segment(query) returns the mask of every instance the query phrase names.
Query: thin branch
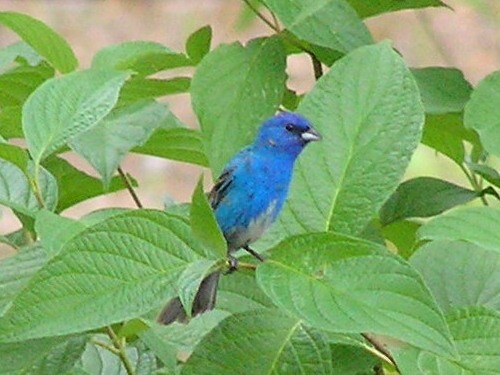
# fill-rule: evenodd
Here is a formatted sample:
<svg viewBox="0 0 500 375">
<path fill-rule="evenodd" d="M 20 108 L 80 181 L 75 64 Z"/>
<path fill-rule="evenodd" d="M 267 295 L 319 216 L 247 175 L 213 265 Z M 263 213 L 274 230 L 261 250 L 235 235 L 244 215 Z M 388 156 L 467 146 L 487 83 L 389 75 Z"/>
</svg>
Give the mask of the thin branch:
<svg viewBox="0 0 500 375">
<path fill-rule="evenodd" d="M 118 355 L 122 362 L 128 375 L 136 375 L 134 367 L 127 354 L 125 350 L 126 343 L 124 338 L 119 338 L 110 326 L 107 326 L 106 329 L 107 333 L 111 340 L 116 350 Z"/>
<path fill-rule="evenodd" d="M 462 164 L 458 165 L 464 173 L 469 182 L 476 193 L 478 193 L 480 198 L 482 202 L 485 206 L 488 206 L 489 204 L 485 197 L 481 192 L 482 192 L 482 188 L 478 183 L 473 172 L 472 173 Z"/>
<path fill-rule="evenodd" d="M 269 20 L 262 14 L 261 14 L 257 8 L 253 6 L 249 0 L 243 0 L 244 3 L 253 11 L 255 15 L 259 18 L 270 27 L 270 28 L 279 33 L 280 32 L 279 25 L 275 24 Z M 275 18 L 274 16 L 273 14 L 273 18 Z"/>
<path fill-rule="evenodd" d="M 392 355 L 386 347 L 381 343 L 373 336 L 367 333 L 361 333 L 361 336 L 371 344 L 375 350 L 369 350 L 374 354 L 381 359 L 393 366 L 400 373 L 397 365 Z"/>
<path fill-rule="evenodd" d="M 121 167 L 118 167 L 118 172 L 128 191 L 133 199 L 135 203 L 138 208 L 143 208 L 143 206 L 133 187 L 131 182 L 127 175 L 124 172 Z"/>
</svg>

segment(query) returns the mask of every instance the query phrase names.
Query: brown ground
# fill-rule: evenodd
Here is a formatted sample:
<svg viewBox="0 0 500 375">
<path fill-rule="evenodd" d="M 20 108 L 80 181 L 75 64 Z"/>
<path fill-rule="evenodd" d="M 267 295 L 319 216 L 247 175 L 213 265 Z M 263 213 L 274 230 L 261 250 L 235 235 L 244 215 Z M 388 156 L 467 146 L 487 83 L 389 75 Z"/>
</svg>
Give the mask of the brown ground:
<svg viewBox="0 0 500 375">
<path fill-rule="evenodd" d="M 160 42 L 174 49 L 183 49 L 183 44 L 189 34 L 203 25 L 210 24 L 215 32 L 213 45 L 236 40 L 245 41 L 260 35 L 268 35 L 271 31 L 257 20 L 243 31 L 236 31 L 236 22 L 242 6 L 239 0 L 100 0 L 50 0 L 40 1 L 0 0 L 0 10 L 12 10 L 26 13 L 47 23 L 67 39 L 77 55 L 82 68 L 88 67 L 92 57 L 99 49 L 112 44 L 130 40 L 148 40 Z M 377 40 L 392 39 L 396 48 L 401 51 L 410 66 L 455 66 L 464 71 L 466 77 L 474 84 L 487 74 L 500 68 L 500 0 L 445 0 L 455 11 L 444 9 L 430 9 L 416 12 L 406 11 L 371 19 L 367 22 Z M 134 175 L 141 185 L 138 192 L 146 207 L 162 207 L 165 196 L 181 201 L 188 200 L 200 172 L 199 168 L 149 157 L 129 156 L 123 165 L 124 169 Z M 67 216 L 76 217 L 101 207 L 119 206 L 133 207 L 133 203 L 129 196 L 123 192 L 87 201 L 65 212 Z M 290 61 L 291 86 L 300 91 L 308 90 L 314 82 L 308 59 L 294 57 Z M 428 174 L 442 174 L 448 167 L 442 157 L 437 164 L 434 155 L 424 150 L 417 152 L 410 173 L 417 174 L 421 170 Z M 196 126 L 196 119 L 189 105 L 189 97 L 185 95 L 167 98 L 174 112 L 190 126 Z M 0 234 L 6 234 L 20 226 L 9 210 L 1 207 Z M 0 27 L 0 47 L 5 46 L 16 40 L 16 36 L 6 29 Z M 8 255 L 11 251 L 0 246 L 0 257 Z"/>
</svg>

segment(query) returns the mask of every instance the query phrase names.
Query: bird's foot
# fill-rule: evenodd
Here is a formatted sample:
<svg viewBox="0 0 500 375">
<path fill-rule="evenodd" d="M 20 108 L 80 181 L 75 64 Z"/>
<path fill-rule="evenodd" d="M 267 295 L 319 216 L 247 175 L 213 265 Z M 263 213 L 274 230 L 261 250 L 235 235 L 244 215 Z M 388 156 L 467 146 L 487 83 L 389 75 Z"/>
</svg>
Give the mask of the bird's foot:
<svg viewBox="0 0 500 375">
<path fill-rule="evenodd" d="M 238 268 L 238 264 L 239 264 L 238 260 L 234 257 L 230 255 L 228 257 L 228 268 L 226 272 L 223 274 L 230 274 L 237 270 Z"/>
<path fill-rule="evenodd" d="M 245 250 L 257 259 L 262 262 L 266 261 L 265 260 L 265 258 L 254 250 L 247 245 L 242 247 Z"/>
</svg>

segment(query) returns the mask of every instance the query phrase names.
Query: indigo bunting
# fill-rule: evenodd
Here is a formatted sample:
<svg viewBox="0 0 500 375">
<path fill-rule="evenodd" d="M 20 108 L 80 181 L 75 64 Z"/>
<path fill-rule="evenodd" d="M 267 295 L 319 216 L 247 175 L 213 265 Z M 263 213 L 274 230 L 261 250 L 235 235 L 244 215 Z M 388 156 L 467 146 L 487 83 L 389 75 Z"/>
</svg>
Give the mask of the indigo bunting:
<svg viewBox="0 0 500 375">
<path fill-rule="evenodd" d="M 302 115 L 289 112 L 282 112 L 264 122 L 261 126 L 254 142 L 235 155 L 228 163 L 209 194 L 209 200 L 217 221 L 227 242 L 229 258 L 233 259 L 231 253 L 243 248 L 262 261 L 264 259 L 248 245 L 260 238 L 267 228 L 274 222 L 282 207 L 288 192 L 295 160 L 307 144 L 321 139 L 320 135 Z M 192 316 L 214 308 L 217 288 L 221 272 L 217 271 L 204 278 L 193 301 Z M 169 324 L 176 320 L 183 322 L 187 318 L 179 297 L 171 300 L 164 308 L 158 318 L 158 323 Z"/>
</svg>

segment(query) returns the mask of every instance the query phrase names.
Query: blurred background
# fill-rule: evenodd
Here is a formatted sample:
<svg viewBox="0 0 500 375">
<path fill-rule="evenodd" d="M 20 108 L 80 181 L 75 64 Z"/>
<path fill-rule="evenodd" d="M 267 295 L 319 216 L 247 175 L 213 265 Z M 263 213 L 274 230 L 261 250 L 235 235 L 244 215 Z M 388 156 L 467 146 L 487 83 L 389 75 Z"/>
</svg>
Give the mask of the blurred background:
<svg viewBox="0 0 500 375">
<path fill-rule="evenodd" d="M 183 50 L 186 37 L 200 27 L 209 24 L 213 30 L 212 48 L 219 44 L 238 40 L 243 42 L 259 36 L 271 34 L 271 30 L 258 19 L 249 17 L 241 0 L 21 0 L 0 0 L 0 11 L 10 10 L 28 14 L 46 23 L 67 39 L 77 56 L 81 69 L 88 67 L 94 54 L 103 47 L 130 40 L 143 40 L 159 42 L 175 50 Z M 368 19 L 367 23 L 376 40 L 391 39 L 411 67 L 437 66 L 454 66 L 463 71 L 467 80 L 474 85 L 492 71 L 500 69 L 500 0 L 443 0 L 451 8 L 432 8 L 416 11 L 403 11 Z M 140 185 L 137 192 L 144 205 L 153 208 L 162 208 L 165 201 L 188 201 L 201 172 L 200 168 L 150 157 L 130 155 L 122 165 L 123 169 L 137 179 Z M 468 186 L 459 169 L 445 158 L 438 155 L 421 145 L 411 162 L 407 175 L 441 176 L 464 186 Z M 111 207 L 134 207 L 133 201 L 126 192 L 120 192 L 84 202 L 64 212 L 66 216 L 79 217 L 98 208 Z M 288 61 L 289 87 L 300 92 L 308 91 L 315 82 L 309 58 L 293 56 Z M 174 113 L 189 126 L 196 127 L 198 122 L 191 108 L 188 95 L 176 95 L 166 99 Z M 0 206 L 0 234 L 7 234 L 21 226 L 9 209 Z M 0 26 L 0 48 L 18 40 L 17 36 L 7 29 Z M 71 157 L 72 161 L 88 173 L 95 175 L 91 168 L 78 158 Z M 0 244 L 0 258 L 11 254 L 10 249 Z"/>
</svg>

